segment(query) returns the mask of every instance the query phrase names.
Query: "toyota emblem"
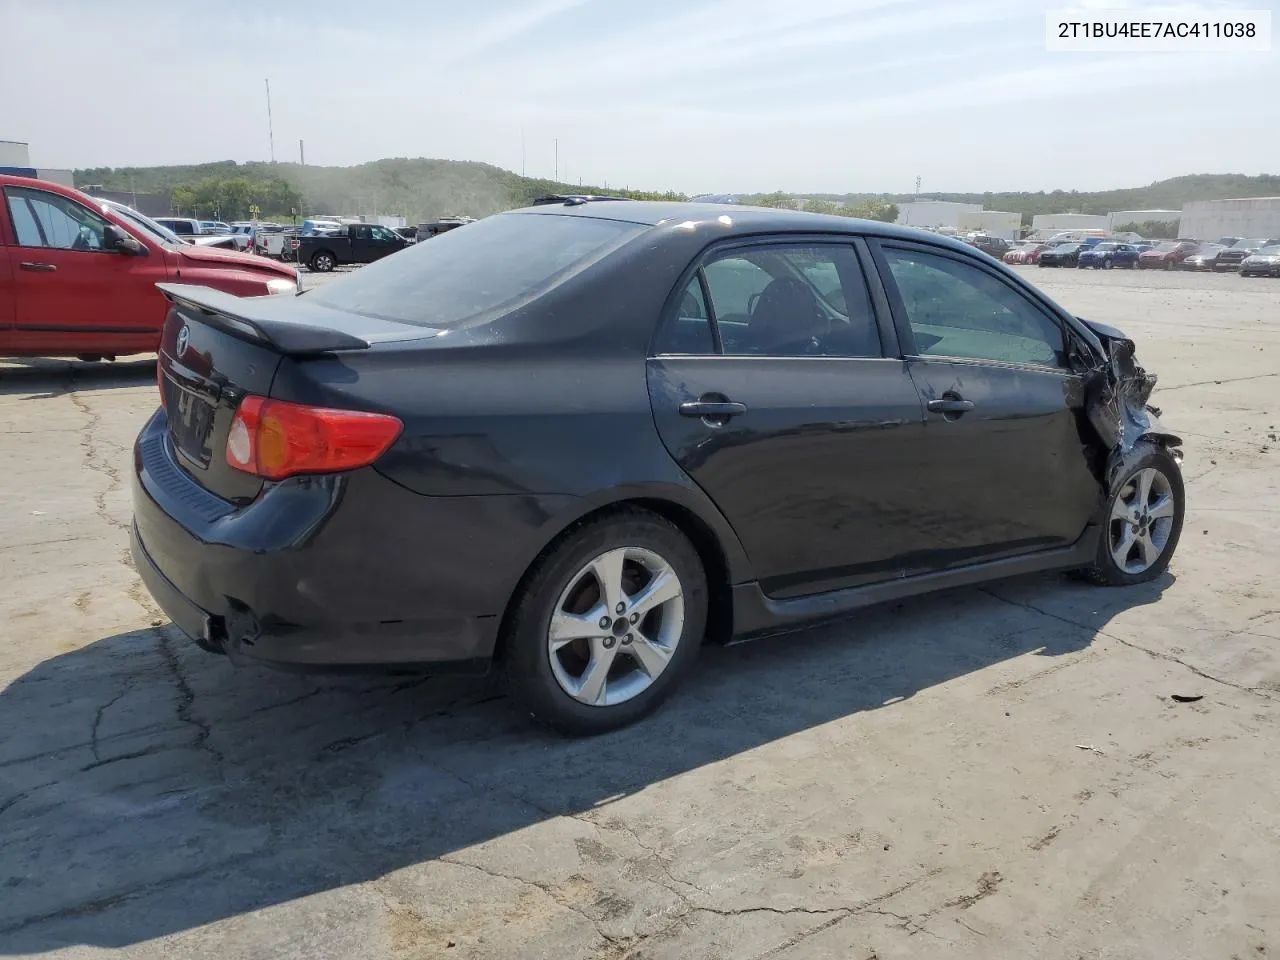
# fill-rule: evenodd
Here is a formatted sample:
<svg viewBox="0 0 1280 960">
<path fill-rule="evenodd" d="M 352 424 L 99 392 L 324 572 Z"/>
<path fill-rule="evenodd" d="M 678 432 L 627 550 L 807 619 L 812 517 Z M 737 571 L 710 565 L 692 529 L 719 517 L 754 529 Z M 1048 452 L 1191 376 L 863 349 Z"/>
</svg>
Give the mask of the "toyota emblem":
<svg viewBox="0 0 1280 960">
<path fill-rule="evenodd" d="M 189 341 L 189 328 L 185 323 L 179 331 L 177 335 L 176 346 L 176 350 L 177 356 L 181 357 L 186 351 Z"/>
</svg>

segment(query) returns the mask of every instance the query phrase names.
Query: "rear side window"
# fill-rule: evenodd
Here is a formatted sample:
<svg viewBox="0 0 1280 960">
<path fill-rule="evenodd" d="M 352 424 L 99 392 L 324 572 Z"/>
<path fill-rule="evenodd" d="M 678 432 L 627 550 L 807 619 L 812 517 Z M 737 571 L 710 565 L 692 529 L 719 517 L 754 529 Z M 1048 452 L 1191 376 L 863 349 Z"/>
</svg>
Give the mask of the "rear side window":
<svg viewBox="0 0 1280 960">
<path fill-rule="evenodd" d="M 880 357 L 881 346 L 866 282 L 852 246 L 841 244 L 790 245 L 773 243 L 730 250 L 708 262 L 703 268 L 715 324 L 725 354 L 788 357 Z"/>
<path fill-rule="evenodd" d="M 443 232 L 428 243 L 416 244 L 306 294 L 315 302 L 337 309 L 425 327 L 445 329 L 483 318 L 501 315 L 546 292 L 597 261 L 648 228 L 644 225 L 572 215 L 504 214 L 482 219 L 462 229 Z"/>
</svg>

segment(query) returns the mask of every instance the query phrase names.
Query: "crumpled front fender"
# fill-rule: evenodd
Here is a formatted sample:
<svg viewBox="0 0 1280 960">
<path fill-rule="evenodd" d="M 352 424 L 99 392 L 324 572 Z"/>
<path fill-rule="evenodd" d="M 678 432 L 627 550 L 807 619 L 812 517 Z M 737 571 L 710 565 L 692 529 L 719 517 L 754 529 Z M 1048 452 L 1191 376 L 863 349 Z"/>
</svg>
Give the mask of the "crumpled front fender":
<svg viewBox="0 0 1280 960">
<path fill-rule="evenodd" d="M 1147 371 L 1137 362 L 1135 343 L 1111 326 L 1083 320 L 1101 342 L 1106 358 L 1089 372 L 1084 382 L 1085 406 L 1090 424 L 1108 450 L 1105 484 L 1108 493 L 1134 449 L 1142 441 L 1155 442 L 1172 450 L 1180 463 L 1182 439 L 1163 424 L 1160 410 L 1148 403 L 1158 378 Z"/>
</svg>

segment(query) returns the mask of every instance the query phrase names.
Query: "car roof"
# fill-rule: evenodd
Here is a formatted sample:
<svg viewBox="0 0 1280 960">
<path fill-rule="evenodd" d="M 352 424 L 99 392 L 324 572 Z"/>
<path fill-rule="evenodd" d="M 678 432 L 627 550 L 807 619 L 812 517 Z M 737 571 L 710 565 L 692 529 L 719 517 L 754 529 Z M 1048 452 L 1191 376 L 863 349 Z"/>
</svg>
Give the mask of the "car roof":
<svg viewBox="0 0 1280 960">
<path fill-rule="evenodd" d="M 971 253 L 975 249 L 962 241 L 940 234 L 878 221 L 781 209 L 722 204 L 672 201 L 597 201 L 586 204 L 549 204 L 522 208 L 508 213 L 519 215 L 559 215 L 613 220 L 651 226 L 716 226 L 727 236 L 749 235 L 767 232 L 873 234 L 883 237 L 926 242 Z"/>
</svg>

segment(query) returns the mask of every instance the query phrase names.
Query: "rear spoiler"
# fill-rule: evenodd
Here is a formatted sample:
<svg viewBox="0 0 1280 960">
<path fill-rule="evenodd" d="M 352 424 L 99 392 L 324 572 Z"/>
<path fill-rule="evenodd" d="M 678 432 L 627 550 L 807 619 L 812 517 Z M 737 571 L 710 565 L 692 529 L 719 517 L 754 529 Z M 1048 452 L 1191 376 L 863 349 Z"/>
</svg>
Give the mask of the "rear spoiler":
<svg viewBox="0 0 1280 960">
<path fill-rule="evenodd" d="M 240 339 L 267 345 L 286 355 L 301 355 L 353 350 L 370 349 L 370 341 L 336 329 L 268 316 L 267 311 L 277 312 L 279 303 L 264 309 L 266 298 L 243 298 L 205 286 L 157 282 L 156 287 L 174 304 L 199 312 L 202 321 Z"/>
</svg>

